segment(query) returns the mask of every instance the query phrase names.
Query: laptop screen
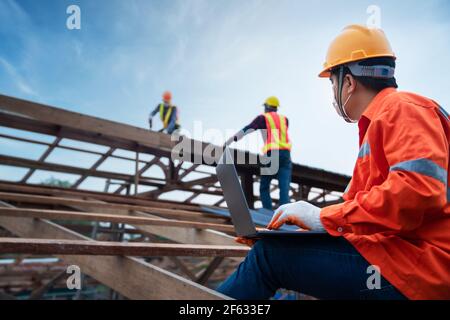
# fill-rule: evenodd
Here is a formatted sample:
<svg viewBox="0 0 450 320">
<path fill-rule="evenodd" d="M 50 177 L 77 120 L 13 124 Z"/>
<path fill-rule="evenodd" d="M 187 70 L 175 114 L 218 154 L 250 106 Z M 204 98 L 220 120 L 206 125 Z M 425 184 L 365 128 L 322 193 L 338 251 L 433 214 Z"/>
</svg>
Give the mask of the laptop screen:
<svg viewBox="0 0 450 320">
<path fill-rule="evenodd" d="M 251 217 L 249 208 L 235 167 L 232 155 L 228 148 L 226 148 L 216 168 L 217 176 L 222 188 L 225 200 L 227 204 L 236 232 L 238 236 L 250 236 L 256 234 L 256 229 Z"/>
</svg>

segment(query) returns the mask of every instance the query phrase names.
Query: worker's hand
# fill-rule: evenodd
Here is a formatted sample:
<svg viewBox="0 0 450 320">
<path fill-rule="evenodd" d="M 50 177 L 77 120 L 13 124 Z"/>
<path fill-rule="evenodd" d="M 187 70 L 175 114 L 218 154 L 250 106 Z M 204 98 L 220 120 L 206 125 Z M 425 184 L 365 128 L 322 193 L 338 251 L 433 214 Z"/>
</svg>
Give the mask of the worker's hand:
<svg viewBox="0 0 450 320">
<path fill-rule="evenodd" d="M 235 240 L 235 242 L 246 245 L 250 247 L 253 247 L 257 240 L 241 237 L 236 237 Z"/>
<path fill-rule="evenodd" d="M 294 225 L 306 230 L 317 231 L 323 231 L 325 230 L 321 222 L 320 217 L 320 213 L 321 209 L 307 202 L 303 201 L 299 201 L 299 202 L 287 204 L 280 207 L 276 210 L 273 217 L 271 221 L 267 227 L 269 229 L 279 229 L 283 224 Z"/>
</svg>

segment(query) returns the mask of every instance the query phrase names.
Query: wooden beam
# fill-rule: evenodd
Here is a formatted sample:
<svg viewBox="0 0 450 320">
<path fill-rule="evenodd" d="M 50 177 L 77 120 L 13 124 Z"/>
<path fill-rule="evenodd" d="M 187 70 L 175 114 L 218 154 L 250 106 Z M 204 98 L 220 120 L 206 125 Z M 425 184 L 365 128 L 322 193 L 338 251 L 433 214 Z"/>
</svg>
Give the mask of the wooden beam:
<svg viewBox="0 0 450 320">
<path fill-rule="evenodd" d="M 194 211 L 158 208 L 152 207 L 105 203 L 91 200 L 82 200 L 70 198 L 52 197 L 32 195 L 28 195 L 13 193 L 0 192 L 0 199 L 17 202 L 37 204 L 42 204 L 59 205 L 96 208 L 111 209 L 103 212 L 113 214 L 120 210 L 142 211 L 167 218 L 203 222 L 218 223 L 223 222 L 227 222 L 231 219 L 215 216 L 212 214 L 203 213 Z"/>
<path fill-rule="evenodd" d="M 136 195 L 138 194 L 139 180 L 140 176 L 139 169 L 139 152 L 136 152 L 135 167 L 134 185 L 134 195 Z"/>
<path fill-rule="evenodd" d="M 214 202 L 214 206 L 220 206 L 224 201 L 225 203 L 225 199 L 223 198 L 221 199 L 215 203 Z"/>
<path fill-rule="evenodd" d="M 215 190 L 211 191 L 209 190 L 203 186 L 202 189 L 194 188 L 193 189 L 194 185 L 186 185 L 182 183 L 176 183 L 172 184 L 167 184 L 156 189 L 151 191 L 144 192 L 139 194 L 140 197 L 148 197 L 154 199 L 161 195 L 162 194 L 173 191 L 178 190 L 190 192 L 194 192 L 218 196 L 222 196 L 224 192 Z"/>
<path fill-rule="evenodd" d="M 218 181 L 218 179 L 216 175 L 215 174 L 207 177 L 197 179 L 185 182 L 182 182 L 181 185 L 187 187 L 191 187 L 197 185 L 204 185 L 210 183 L 214 183 Z"/>
<path fill-rule="evenodd" d="M 89 176 L 103 178 L 111 178 L 111 179 L 127 181 L 132 183 L 134 181 L 134 177 L 132 175 L 122 174 L 111 172 L 95 170 L 85 169 L 77 167 L 46 162 L 42 162 L 10 156 L 0 155 L 0 164 L 28 168 L 52 171 L 57 172 L 67 173 L 84 176 L 84 175 Z M 161 186 L 161 183 L 152 182 L 151 179 L 146 178 L 141 181 L 142 185 L 156 186 Z"/>
<path fill-rule="evenodd" d="M 171 150 L 178 142 L 172 141 L 171 135 L 150 131 L 146 129 L 135 127 L 117 122 L 98 118 L 46 105 L 4 95 L 0 95 L 0 109 L 24 118 L 28 118 L 51 125 L 57 125 L 63 129 L 68 128 L 69 130 L 86 131 L 98 137 L 106 137 L 112 140 L 131 140 L 134 144 L 158 150 L 164 150 L 170 155 Z M 216 157 L 205 156 L 203 151 L 208 144 L 196 141 L 201 146 L 200 150 L 193 148 L 189 154 L 202 160 L 214 161 Z M 189 143 L 194 143 L 193 140 L 183 137 Z M 188 154 L 187 149 L 183 153 Z"/>
<path fill-rule="evenodd" d="M 152 132 L 148 130 L 85 115 L 16 98 L 0 95 L 0 124 L 9 127 L 19 128 L 37 132 L 58 135 L 57 130 L 61 130 L 61 137 L 74 139 L 121 148 L 132 151 L 139 151 L 166 156 L 170 156 L 171 152 L 178 142 L 172 141 L 170 135 Z M 349 176 L 300 165 L 293 163 L 292 182 L 330 190 L 343 192 L 350 180 Z M 183 144 L 192 146 L 197 143 L 201 148 L 191 148 L 192 152 L 184 151 L 186 158 L 201 160 L 203 165 L 205 160 L 213 162 L 217 160 L 217 156 L 204 155 L 204 150 L 212 145 L 183 137 Z M 251 170 L 254 174 L 258 174 L 259 165 L 237 165 L 238 172 L 245 166 L 245 170 Z M 257 157 L 249 153 L 236 150 L 231 150 L 240 158 Z M 216 146 L 217 150 L 222 149 Z"/>
<path fill-rule="evenodd" d="M 123 215 L 114 215 L 98 213 L 85 213 L 69 211 L 46 210 L 38 209 L 6 208 L 0 208 L 0 216 L 35 218 L 40 218 L 52 220 L 94 221 L 105 222 L 121 223 L 133 225 L 146 225 L 167 226 L 183 228 L 210 229 L 234 233 L 234 227 L 230 225 L 224 225 L 207 223 L 184 221 L 177 221 L 164 219 L 160 219 L 140 217 L 135 217 Z"/>
<path fill-rule="evenodd" d="M 40 287 L 32 291 L 28 299 L 31 300 L 38 300 L 42 299 L 45 294 L 46 293 L 56 284 L 60 281 L 65 277 L 67 276 L 66 270 L 65 270 L 57 274 L 51 279 L 46 283 Z M 1 237 L 0 240 L 2 239 Z"/>
<path fill-rule="evenodd" d="M 184 203 L 191 203 L 194 199 L 200 195 L 200 193 L 193 193 L 192 195 L 187 198 L 187 199 L 182 202 Z"/>
<path fill-rule="evenodd" d="M 144 192 L 139 194 L 139 196 L 144 197 L 148 197 L 155 198 L 164 193 L 169 192 L 175 190 L 183 190 L 193 192 L 200 192 L 206 194 L 222 196 L 224 194 L 220 191 L 210 191 L 206 188 L 200 189 L 194 189 L 192 188 L 198 185 L 203 186 L 213 183 L 217 182 L 217 175 L 212 175 L 207 177 L 206 177 L 185 182 L 179 182 L 181 181 L 167 183 L 166 185 L 162 186 L 155 190 Z"/>
<path fill-rule="evenodd" d="M 152 160 L 146 163 L 145 164 L 138 172 L 139 177 L 140 176 L 151 167 L 160 161 L 160 157 L 156 157 L 156 155 Z M 118 194 L 119 194 L 126 188 L 131 185 L 128 183 L 126 183 L 121 186 L 113 193 Z"/>
<path fill-rule="evenodd" d="M 148 263 L 136 258 L 112 256 L 63 256 L 59 256 L 69 264 L 79 266 L 82 272 L 89 275 L 97 280 L 130 299 L 201 299 L 229 299 L 228 297 Z M 25 218 L 0 217 L 0 226 L 21 237 L 28 238 L 46 238 L 68 240 L 90 240 L 90 239 L 48 221 Z M 0 205 L 11 207 L 10 205 L 0 201 Z"/>
<path fill-rule="evenodd" d="M 192 164 L 188 169 L 184 169 L 186 170 L 181 174 L 179 175 L 178 180 L 180 181 L 189 174 L 197 169 L 200 165 L 198 164 Z"/>
<path fill-rule="evenodd" d="M 10 166 L 28 168 L 51 171 L 54 172 L 68 173 L 76 175 L 85 176 L 83 175 L 101 178 L 119 180 L 127 182 L 127 184 L 133 184 L 135 180 L 134 175 L 130 175 L 112 172 L 87 169 L 54 163 L 45 162 L 3 155 L 0 155 L 0 164 Z M 162 191 L 165 192 L 175 189 L 187 191 L 191 191 L 191 185 L 178 184 L 174 185 L 166 185 L 161 180 L 156 181 L 150 178 L 141 178 L 140 184 L 159 188 L 157 190 L 170 189 Z M 204 190 L 202 193 L 214 195 L 221 195 L 221 192 Z M 140 194 L 141 197 L 148 195 L 156 191 L 156 190 L 147 193 Z"/>
<path fill-rule="evenodd" d="M 47 159 L 50 154 L 61 141 L 62 139 L 61 137 L 57 137 L 53 142 L 54 143 L 50 144 L 46 150 L 41 156 L 38 161 L 39 162 L 43 162 Z M 21 180 L 21 183 L 26 183 L 26 182 L 32 175 L 35 171 L 35 169 L 30 169 Z"/>
<path fill-rule="evenodd" d="M 162 201 L 151 201 L 133 197 L 128 197 L 120 195 L 113 195 L 96 192 L 92 192 L 76 190 L 68 190 L 60 188 L 42 186 L 20 185 L 12 183 L 2 182 L 0 185 L 0 190 L 7 191 L 44 194 L 59 196 L 71 196 L 91 200 L 95 200 L 101 204 L 105 201 L 140 204 L 145 205 L 161 205 L 172 208 L 199 208 L 199 205 L 183 205 Z M 234 237 L 228 235 L 218 231 L 212 230 L 203 230 L 191 228 L 184 228 L 161 226 L 140 226 L 139 229 L 146 233 L 153 234 L 181 243 L 204 244 L 222 244 L 235 245 Z M 136 212 L 135 216 L 150 217 L 156 218 L 156 216 L 143 212 Z M 128 210 L 121 210 L 120 214 L 129 214 Z M 106 209 L 99 209 L 102 211 Z"/>
<path fill-rule="evenodd" d="M 140 151 L 159 156 L 169 157 L 172 151 L 166 150 L 140 145 L 139 145 L 134 141 L 130 140 L 125 137 L 111 137 L 99 134 L 85 129 L 75 128 L 69 128 L 60 124 L 55 124 L 46 122 L 9 113 L 2 112 L 2 107 L 0 104 L 0 125 L 11 128 L 49 135 L 58 136 L 68 139 L 76 140 L 105 146 L 118 148 L 134 152 L 137 148 Z"/>
<path fill-rule="evenodd" d="M 171 261 L 175 263 L 175 264 L 184 274 L 188 276 L 190 280 L 195 281 L 197 280 L 197 278 L 194 273 L 190 271 L 188 267 L 177 257 L 169 257 Z"/>
<path fill-rule="evenodd" d="M 44 122 L 65 126 L 70 128 L 81 129 L 97 133 L 99 135 L 106 135 L 112 137 L 121 137 L 126 136 L 131 140 L 153 147 L 162 148 L 171 148 L 172 144 L 170 136 L 153 132 L 143 129 L 119 123 L 57 108 L 12 97 L 0 95 L 0 101 L 1 109 L 9 111 L 21 116 L 30 118 Z"/>
<path fill-rule="evenodd" d="M 0 138 L 4 138 L 8 139 L 35 144 L 46 146 L 48 147 L 52 145 L 51 143 L 44 142 L 39 140 L 23 138 L 5 134 L 0 133 Z M 62 149 L 66 150 L 73 151 L 90 154 L 100 156 L 100 157 L 104 155 L 104 153 L 87 149 L 80 148 L 63 145 L 58 145 L 58 149 Z M 134 159 L 129 157 L 116 155 L 110 155 L 111 158 L 119 159 L 124 160 L 130 161 L 134 161 Z M 140 163 L 145 164 L 146 162 L 147 161 L 141 160 L 140 159 Z M 0 120 L 3 116 L 5 115 L 0 115 Z M 118 148 L 112 147 L 116 150 Z"/>
<path fill-rule="evenodd" d="M 92 171 L 97 170 L 98 167 L 107 159 L 108 159 L 116 149 L 115 148 L 111 148 L 99 158 L 88 170 L 92 172 Z M 74 189 L 78 188 L 81 183 L 88 177 L 88 174 L 84 174 L 70 187 Z"/>
<path fill-rule="evenodd" d="M 65 223 L 61 224 L 60 225 L 66 228 L 82 234 L 87 234 L 91 235 L 93 230 L 93 226 L 88 225 L 68 224 L 63 224 Z M 101 227 L 97 227 L 97 234 L 102 233 L 109 234 L 113 234 L 117 232 L 117 231 L 112 230 L 109 228 Z M 136 229 L 132 229 L 128 228 L 123 232 L 126 234 L 138 235 L 142 235 L 142 232 Z"/>
<path fill-rule="evenodd" d="M 174 244 L 136 243 L 113 242 L 97 241 L 71 240 L 59 240 L 16 238 L 0 238 L 0 254 L 11 253 L 16 253 L 40 255 L 93 255 L 108 256 L 113 255 L 143 257 L 176 256 L 205 257 L 244 257 L 248 254 L 249 248 L 238 246 L 198 245 Z"/>
<path fill-rule="evenodd" d="M 214 272 L 222 262 L 224 260 L 223 257 L 217 257 L 213 259 L 209 265 L 199 277 L 196 281 L 196 282 L 200 284 L 205 285 Z"/>
<path fill-rule="evenodd" d="M 179 243 L 202 244 L 236 245 L 235 237 L 229 235 L 216 230 L 206 229 L 185 228 L 161 226 L 151 226 L 147 225 L 145 226 L 139 226 L 136 228 L 146 235 L 155 235 Z M 140 211 L 135 211 L 132 215 L 137 216 L 151 218 L 156 218 L 156 216 Z M 129 214 L 129 211 L 119 211 L 116 213 L 125 214 Z M 75 209 L 80 210 L 80 208 L 75 207 Z M 80 211 L 85 211 L 82 207 Z"/>
<path fill-rule="evenodd" d="M 52 186 L 35 185 L 29 184 L 25 185 L 21 184 L 4 181 L 0 181 L 0 190 L 7 192 L 18 192 L 28 194 L 75 197 L 80 198 L 87 198 L 85 197 L 93 198 L 104 201 L 114 203 L 149 206 L 150 207 L 157 207 L 169 209 L 190 210 L 199 209 L 200 205 L 192 204 L 188 205 L 177 202 L 162 200 L 155 201 L 133 196 L 116 195 L 103 192 L 80 190 L 69 190 L 64 188 L 60 188 Z"/>
</svg>

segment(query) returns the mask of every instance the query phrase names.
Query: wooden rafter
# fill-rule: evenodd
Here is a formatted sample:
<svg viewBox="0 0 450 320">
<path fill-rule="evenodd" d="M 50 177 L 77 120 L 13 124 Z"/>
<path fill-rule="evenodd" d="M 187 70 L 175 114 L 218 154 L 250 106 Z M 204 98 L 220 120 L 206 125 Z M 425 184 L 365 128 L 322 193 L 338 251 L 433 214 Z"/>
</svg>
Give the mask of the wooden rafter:
<svg viewBox="0 0 450 320">
<path fill-rule="evenodd" d="M 38 160 L 38 162 L 44 162 L 55 148 L 60 143 L 62 139 L 61 137 L 57 137 L 48 147 Z M 32 168 L 26 173 L 20 182 L 22 183 L 26 183 L 29 178 L 30 178 L 35 171 L 37 169 Z"/>
<path fill-rule="evenodd" d="M 191 167 L 190 167 L 183 172 L 183 173 L 179 175 L 179 181 L 180 181 L 189 174 L 195 171 L 200 165 L 198 164 L 192 164 Z M 179 168 L 181 168 L 181 163 L 180 166 Z"/>
<path fill-rule="evenodd" d="M 29 195 L 17 193 L 0 192 L 0 200 L 6 200 L 24 203 L 37 204 L 61 205 L 68 206 L 87 207 L 96 209 L 100 208 L 108 210 L 105 213 L 117 214 L 117 210 L 143 211 L 167 218 L 178 219 L 183 219 L 200 222 L 213 222 L 218 223 L 230 220 L 227 218 L 221 217 L 192 210 L 168 209 L 150 206 L 143 206 L 122 204 L 106 203 L 90 200 L 83 200 L 71 198 L 55 197 L 33 195 Z"/>
<path fill-rule="evenodd" d="M 198 278 L 196 281 L 197 283 L 205 285 L 208 280 L 214 272 L 219 266 L 222 262 L 224 260 L 223 257 L 215 257 L 204 271 Z"/>
<path fill-rule="evenodd" d="M 115 148 L 111 148 L 99 158 L 88 170 L 91 172 L 97 170 L 97 168 L 107 160 L 113 153 L 116 149 Z M 82 182 L 90 175 L 87 174 L 83 174 L 71 187 L 75 189 L 79 187 Z"/>
<path fill-rule="evenodd" d="M 234 242 L 234 228 L 229 224 L 230 219 L 204 213 L 201 206 L 189 203 L 202 194 L 222 197 L 215 205 L 224 204 L 223 195 L 215 175 L 198 169 L 202 165 L 211 165 L 218 155 L 207 155 L 204 151 L 208 144 L 184 138 L 184 143 L 200 145 L 190 151 L 184 150 L 184 158 L 176 164 L 170 156 L 178 141 L 172 141 L 169 135 L 159 133 L 19 99 L 0 95 L 0 126 L 53 136 L 57 139 L 51 143 L 0 134 L 0 137 L 48 146 L 46 152 L 37 160 L 0 155 L 0 164 L 30 169 L 28 175 L 36 169 L 78 175 L 74 187 L 79 188 L 87 177 L 102 178 L 120 185 L 114 194 L 108 189 L 98 192 L 48 187 L 19 183 L 7 183 L 0 181 L 0 200 L 9 201 L 25 208 L 0 209 L 0 226 L 24 239 L 19 243 L 0 243 L 0 247 L 15 246 L 12 250 L 28 250 L 33 243 L 49 250 L 47 254 L 63 248 L 65 243 L 49 243 L 45 241 L 69 241 L 75 255 L 60 256 L 67 262 L 79 264 L 84 272 L 126 297 L 138 299 L 177 298 L 226 298 L 193 282 L 206 283 L 225 255 L 207 251 L 208 256 L 213 257 L 208 268 L 195 275 L 175 256 L 181 250 L 194 250 L 193 257 L 200 252 L 200 246 L 230 246 L 242 251 L 249 249 Z M 295 164 L 293 168 L 291 189 L 296 197 L 310 193 L 311 188 L 342 192 L 348 183 L 349 177 Z M 48 155 L 56 148 L 98 155 L 98 159 L 89 169 L 47 162 Z M 191 281 L 182 278 L 139 259 L 119 255 L 133 254 L 134 247 L 129 245 L 133 245 L 149 254 L 167 254 Z M 253 193 L 254 184 L 259 178 L 259 166 L 254 164 L 235 165 L 251 207 L 258 198 Z M 125 174 L 97 170 L 107 158 L 117 158 L 129 161 L 130 166 L 134 164 L 134 174 Z M 110 221 L 110 229 L 88 226 L 75 223 L 67 229 L 45 219 L 80 221 Z M 175 190 L 192 192 L 186 203 L 170 201 L 156 200 L 161 194 Z M 106 153 L 60 144 L 58 139 L 69 139 L 93 144 L 108 148 Z M 109 232 L 100 236 L 104 239 L 114 240 L 106 247 L 75 232 L 80 231 L 93 237 L 98 232 Z M 157 165 L 164 171 L 165 178 L 153 178 L 142 175 L 153 165 Z M 193 172 L 204 174 L 204 178 L 182 181 Z M 125 157 L 113 154 L 115 150 L 132 152 L 136 157 Z M 246 152 L 234 151 L 236 157 L 248 159 L 250 154 Z M 132 243 L 120 243 L 125 232 L 133 239 Z M 157 189 L 148 192 L 138 193 L 145 186 Z M 243 254 L 226 260 L 242 261 Z M 158 239 L 155 244 L 147 244 L 149 238 Z M 107 252 L 114 256 L 91 256 Z M 151 161 L 144 161 L 146 155 L 155 156 Z M 125 224 L 136 227 L 132 229 L 122 229 Z M 187 169 L 182 168 L 183 163 L 192 163 Z M 86 241 L 93 245 L 86 250 Z M 127 195 L 119 194 L 127 188 Z M 333 203 L 329 201 L 319 205 Z M 76 253 L 91 252 L 81 255 Z"/>
<path fill-rule="evenodd" d="M 111 172 L 87 169 L 77 167 L 46 162 L 41 162 L 33 160 L 15 157 L 0 155 L 0 162 L 7 165 L 20 167 L 29 168 L 52 171 L 56 172 L 67 173 L 84 176 L 84 175 L 102 178 L 108 178 L 130 182 L 132 183 L 134 180 L 134 176 L 130 175 L 122 174 Z M 145 179 L 140 182 L 145 185 L 156 186 L 161 186 L 161 183 L 157 183 L 153 182 L 149 179 Z"/>
<path fill-rule="evenodd" d="M 84 199 L 87 198 L 92 198 L 96 200 L 100 200 L 114 204 L 119 204 L 143 206 L 163 208 L 167 209 L 186 210 L 194 210 L 200 206 L 196 205 L 189 205 L 166 201 L 158 200 L 160 201 L 155 201 L 139 197 L 118 195 L 110 194 L 102 192 L 79 190 L 71 190 L 63 188 L 52 187 L 39 185 L 28 185 L 6 182 L 0 182 L 0 190 L 6 192 L 14 192 L 32 195 L 45 195 L 59 197 L 72 197 Z"/>
<path fill-rule="evenodd" d="M 160 161 L 160 157 L 155 157 L 150 161 L 146 163 L 145 164 L 142 168 L 138 170 L 137 175 L 138 173 L 138 177 L 141 177 L 143 173 L 144 173 L 154 165 Z M 121 186 L 113 193 L 118 194 L 119 194 L 126 188 L 130 185 L 130 183 L 126 183 Z"/>
<path fill-rule="evenodd" d="M 0 254 L 11 253 L 22 253 L 40 255 L 74 255 L 127 256 L 146 257 L 157 256 L 175 256 L 210 257 L 245 257 L 249 250 L 249 248 L 238 246 L 198 245 L 174 244 L 134 243 L 75 240 L 60 240 L 38 239 L 14 238 L 0 238 Z"/>
<path fill-rule="evenodd" d="M 83 273 L 87 274 L 127 297 L 132 299 L 227 299 L 227 297 L 183 278 L 138 259 L 130 257 L 107 256 L 65 256 L 61 256 L 67 263 L 79 266 Z M 0 217 L 0 225 L 17 235 L 24 238 L 40 238 L 70 240 L 91 240 L 86 237 L 45 220 L 38 220 L 27 218 Z M 0 202 L 2 206 L 11 207 L 10 205 Z"/>
<path fill-rule="evenodd" d="M 0 208 L 0 216 L 35 218 L 40 218 L 54 220 L 92 221 L 106 222 L 121 223 L 133 225 L 142 225 L 165 226 L 184 228 L 209 229 L 234 233 L 234 227 L 230 225 L 226 225 L 209 223 L 175 220 L 171 220 L 159 218 L 134 217 L 123 215 L 114 215 L 98 213 L 84 213 L 69 211 L 46 210 L 40 209 Z"/>
<path fill-rule="evenodd" d="M 236 245 L 233 237 L 215 230 L 188 228 L 184 228 L 165 226 L 152 226 L 146 225 L 144 226 L 138 226 L 138 230 L 144 234 L 156 235 L 175 242 L 181 243 L 204 244 Z M 133 215 L 142 217 L 155 218 L 156 216 L 140 211 L 134 211 Z M 117 214 L 123 214 L 125 215 L 130 214 L 129 210 L 117 210 Z M 77 208 L 83 211 L 92 209 L 86 206 L 85 208 Z M 105 209 L 100 209 L 101 211 Z"/>
</svg>

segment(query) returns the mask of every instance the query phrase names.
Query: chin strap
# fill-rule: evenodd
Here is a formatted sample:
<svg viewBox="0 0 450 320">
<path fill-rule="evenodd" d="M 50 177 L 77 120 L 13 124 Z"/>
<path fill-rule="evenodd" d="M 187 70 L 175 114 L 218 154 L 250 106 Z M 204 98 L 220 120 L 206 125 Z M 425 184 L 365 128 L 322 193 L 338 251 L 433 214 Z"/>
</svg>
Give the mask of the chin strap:
<svg viewBox="0 0 450 320">
<path fill-rule="evenodd" d="M 339 68 L 338 85 L 338 98 L 337 96 L 338 102 L 337 100 L 338 107 L 345 121 L 349 123 L 355 123 L 355 121 L 350 118 L 347 114 L 345 110 L 344 106 L 342 102 L 342 90 L 343 86 L 344 70 L 344 66 L 340 66 Z M 347 99 L 346 103 L 347 103 L 349 99 Z"/>
</svg>

